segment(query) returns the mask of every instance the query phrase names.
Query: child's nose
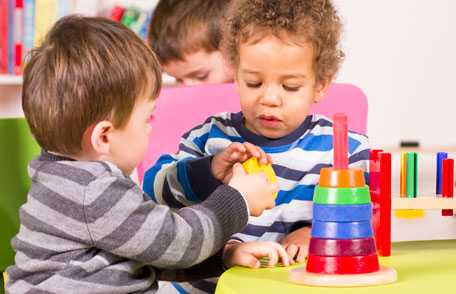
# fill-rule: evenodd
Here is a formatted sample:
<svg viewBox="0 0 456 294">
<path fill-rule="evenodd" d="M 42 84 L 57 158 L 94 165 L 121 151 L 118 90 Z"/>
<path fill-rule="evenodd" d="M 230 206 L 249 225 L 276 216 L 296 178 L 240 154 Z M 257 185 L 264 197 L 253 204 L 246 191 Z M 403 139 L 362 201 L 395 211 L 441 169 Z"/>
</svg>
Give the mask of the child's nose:
<svg viewBox="0 0 456 294">
<path fill-rule="evenodd" d="M 267 88 L 263 96 L 262 97 L 262 101 L 261 101 L 264 105 L 273 106 L 277 106 L 281 105 L 281 101 L 280 92 L 278 88 L 273 86 L 271 86 Z"/>
</svg>

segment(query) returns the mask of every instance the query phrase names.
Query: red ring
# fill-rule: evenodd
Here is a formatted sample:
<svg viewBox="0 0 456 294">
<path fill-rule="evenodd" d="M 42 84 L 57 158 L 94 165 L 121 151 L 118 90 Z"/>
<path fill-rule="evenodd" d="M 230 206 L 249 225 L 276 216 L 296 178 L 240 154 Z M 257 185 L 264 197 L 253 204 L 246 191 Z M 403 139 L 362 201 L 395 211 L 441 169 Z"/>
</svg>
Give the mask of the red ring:
<svg viewBox="0 0 456 294">
<path fill-rule="evenodd" d="M 309 246 L 309 255 L 326 256 L 363 256 L 375 254 L 376 252 L 375 244 L 373 238 L 369 238 L 347 239 L 333 239 L 311 238 Z"/>
<path fill-rule="evenodd" d="M 325 256 L 309 255 L 306 268 L 308 272 L 326 274 L 360 274 L 374 272 L 379 270 L 379 265 L 378 258 L 376 254 L 364 256 Z"/>
</svg>

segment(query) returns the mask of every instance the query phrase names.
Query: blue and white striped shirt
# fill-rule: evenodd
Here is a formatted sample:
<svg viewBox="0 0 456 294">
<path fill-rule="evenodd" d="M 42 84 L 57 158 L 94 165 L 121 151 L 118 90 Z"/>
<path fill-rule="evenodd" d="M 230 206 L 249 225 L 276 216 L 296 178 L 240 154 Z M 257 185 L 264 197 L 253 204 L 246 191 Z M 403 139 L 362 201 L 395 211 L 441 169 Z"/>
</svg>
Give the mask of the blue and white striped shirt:
<svg viewBox="0 0 456 294">
<path fill-rule="evenodd" d="M 276 207 L 268 211 L 259 217 L 251 217 L 248 225 L 243 232 L 234 236 L 243 241 L 266 240 L 278 240 L 290 231 L 295 222 L 311 220 L 311 202 L 315 185 L 319 182 L 320 168 L 331 166 L 333 162 L 332 130 L 332 122 L 324 116 L 318 115 L 309 115 L 298 128 L 287 136 L 279 139 L 270 139 L 254 134 L 243 125 L 243 113 L 221 113 L 207 119 L 203 124 L 196 127 L 184 134 L 181 140 L 177 154 L 163 156 L 145 173 L 143 190 L 156 201 L 177 208 L 194 204 L 204 200 L 219 183 L 213 176 L 210 169 L 210 156 L 217 154 L 226 148 L 233 142 L 249 142 L 259 146 L 272 157 L 273 167 L 278 179 L 280 189 L 276 202 Z M 366 171 L 369 158 L 369 150 L 367 137 L 350 131 L 348 137 L 349 161 L 350 167 L 358 167 Z"/>
</svg>

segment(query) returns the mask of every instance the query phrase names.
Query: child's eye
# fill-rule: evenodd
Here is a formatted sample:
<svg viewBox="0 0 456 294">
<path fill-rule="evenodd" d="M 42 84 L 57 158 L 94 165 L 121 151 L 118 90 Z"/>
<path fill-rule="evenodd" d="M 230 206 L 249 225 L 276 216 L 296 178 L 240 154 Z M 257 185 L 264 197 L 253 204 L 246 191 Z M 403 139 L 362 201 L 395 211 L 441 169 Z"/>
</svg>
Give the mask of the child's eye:
<svg viewBox="0 0 456 294">
<path fill-rule="evenodd" d="M 283 85 L 283 87 L 286 91 L 295 92 L 299 90 L 300 88 L 300 86 L 291 86 Z"/>
<path fill-rule="evenodd" d="M 206 74 L 197 75 L 195 78 L 200 81 L 204 81 L 208 78 L 209 74 L 210 73 L 206 73 Z"/>
<path fill-rule="evenodd" d="M 261 87 L 262 83 L 260 82 L 246 82 L 246 86 L 250 88 L 257 88 Z"/>
</svg>

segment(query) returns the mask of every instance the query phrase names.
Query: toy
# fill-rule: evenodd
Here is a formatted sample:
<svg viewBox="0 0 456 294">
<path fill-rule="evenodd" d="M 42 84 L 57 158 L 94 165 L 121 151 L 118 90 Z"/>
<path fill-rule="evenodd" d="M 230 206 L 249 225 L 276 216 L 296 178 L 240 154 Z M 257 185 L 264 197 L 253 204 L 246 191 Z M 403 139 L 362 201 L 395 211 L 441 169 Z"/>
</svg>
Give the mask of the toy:
<svg viewBox="0 0 456 294">
<path fill-rule="evenodd" d="M 268 180 L 272 182 L 277 182 L 277 178 L 275 173 L 271 165 L 271 164 L 264 165 L 259 163 L 257 158 L 255 157 L 251 157 L 242 164 L 244 169 L 247 173 L 264 172 Z M 277 197 L 277 193 L 275 193 L 274 197 L 276 198 Z"/>
<path fill-rule="evenodd" d="M 334 160 L 334 168 L 321 168 L 319 185 L 314 190 L 313 219 L 309 252 L 306 267 L 291 270 L 289 274 L 289 280 L 295 283 L 310 285 L 342 287 L 340 286 L 362 286 L 389 283 L 394 282 L 397 278 L 396 271 L 379 265 L 371 224 L 372 210 L 369 187 L 365 184 L 364 173 L 361 169 L 348 168 L 348 134 L 346 116 L 342 114 L 335 114 L 334 119 L 334 134 L 333 138 Z"/>
<path fill-rule="evenodd" d="M 437 153 L 437 166 L 436 173 L 437 175 L 436 188 L 437 195 L 441 190 L 442 197 L 427 197 L 423 196 L 411 197 L 392 197 L 391 192 L 391 160 L 389 159 L 389 163 L 382 162 L 382 158 L 392 157 L 390 153 L 385 153 L 381 150 L 372 150 L 370 162 L 370 189 L 373 207 L 373 227 L 377 250 L 380 256 L 391 256 L 391 210 L 396 210 L 405 211 L 408 213 L 415 211 L 419 212 L 423 210 L 442 209 L 442 216 L 453 216 L 453 209 L 456 209 L 456 199 L 453 198 L 454 189 L 454 163 L 453 159 L 446 159 L 445 153 Z M 380 177 L 385 180 L 379 181 Z"/>
</svg>

